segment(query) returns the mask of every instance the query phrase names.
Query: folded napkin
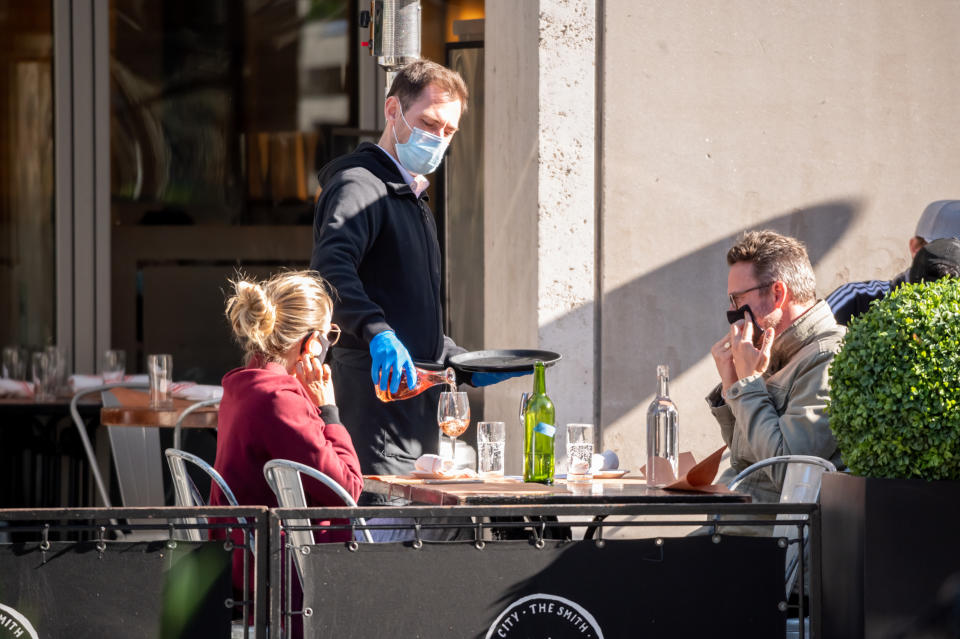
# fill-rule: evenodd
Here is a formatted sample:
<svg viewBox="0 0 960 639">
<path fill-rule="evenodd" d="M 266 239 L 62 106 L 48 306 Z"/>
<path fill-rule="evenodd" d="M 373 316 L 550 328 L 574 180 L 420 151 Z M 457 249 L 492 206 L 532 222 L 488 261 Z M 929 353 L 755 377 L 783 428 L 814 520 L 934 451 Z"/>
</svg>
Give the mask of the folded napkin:
<svg viewBox="0 0 960 639">
<path fill-rule="evenodd" d="M 435 473 L 453 469 L 453 460 L 443 458 L 435 454 L 423 454 L 415 462 L 415 469 L 421 471 Z"/>
<path fill-rule="evenodd" d="M 607 450 L 600 454 L 594 454 L 592 457 L 589 472 L 594 473 L 606 470 L 617 470 L 619 466 L 619 459 L 616 453 L 611 450 Z"/>
<path fill-rule="evenodd" d="M 68 382 L 71 392 L 73 393 L 106 384 L 102 375 L 81 374 L 74 374 L 69 376 Z M 149 384 L 149 378 L 147 374 L 139 374 L 137 375 L 125 375 L 123 381 L 129 383 Z"/>
<path fill-rule="evenodd" d="M 214 399 L 221 399 L 223 395 L 223 390 L 222 386 L 214 385 L 203 385 L 192 382 L 176 382 L 171 385 L 171 395 L 175 398 L 196 401 L 200 401 Z"/>
<path fill-rule="evenodd" d="M 463 469 L 455 469 L 453 460 L 441 457 L 435 454 L 424 454 L 415 461 L 415 470 L 421 473 L 428 473 L 436 476 L 436 478 L 448 479 L 461 478 L 472 478 L 477 476 L 475 471 L 469 468 Z"/>
<path fill-rule="evenodd" d="M 5 398 L 33 398 L 33 384 L 28 382 L 4 378 L 0 378 L 0 397 Z"/>
</svg>

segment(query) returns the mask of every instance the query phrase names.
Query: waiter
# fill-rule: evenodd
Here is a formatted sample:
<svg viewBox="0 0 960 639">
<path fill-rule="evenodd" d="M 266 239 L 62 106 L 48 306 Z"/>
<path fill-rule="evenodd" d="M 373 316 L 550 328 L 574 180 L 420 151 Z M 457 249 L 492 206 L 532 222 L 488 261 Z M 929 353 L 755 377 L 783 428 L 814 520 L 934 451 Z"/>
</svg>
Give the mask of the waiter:
<svg viewBox="0 0 960 639">
<path fill-rule="evenodd" d="M 333 320 L 344 332 L 332 355 L 333 381 L 343 423 L 349 428 L 364 474 L 407 474 L 421 454 L 438 452 L 437 404 L 442 387 L 435 387 L 411 399 L 382 403 L 374 393 L 374 384 L 395 393 L 403 382 L 415 387 L 414 361 L 445 364 L 450 356 L 464 351 L 443 333 L 440 293 L 441 261 L 435 221 L 427 203 L 428 175 L 436 171 L 466 109 L 468 90 L 459 74 L 435 63 L 421 59 L 402 68 L 395 77 L 383 106 L 386 124 L 378 144 L 362 143 L 354 152 L 330 162 L 317 175 L 322 191 L 316 207 L 311 267 L 336 288 Z M 457 380 L 481 387 L 505 379 L 508 375 L 478 373 Z M 363 494 L 360 505 L 383 501 L 375 496 Z"/>
</svg>

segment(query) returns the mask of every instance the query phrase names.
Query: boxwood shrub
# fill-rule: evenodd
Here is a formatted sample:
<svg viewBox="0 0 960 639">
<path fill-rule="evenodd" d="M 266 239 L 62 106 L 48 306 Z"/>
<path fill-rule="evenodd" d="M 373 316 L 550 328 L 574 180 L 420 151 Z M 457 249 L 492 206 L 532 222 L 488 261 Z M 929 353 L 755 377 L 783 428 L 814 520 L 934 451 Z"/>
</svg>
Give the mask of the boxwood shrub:
<svg viewBox="0 0 960 639">
<path fill-rule="evenodd" d="M 831 364 L 828 414 L 843 460 L 852 473 L 862 476 L 888 478 L 918 478 L 930 480 L 960 480 L 960 279 L 945 278 L 935 282 L 902 285 L 881 300 L 873 303 L 868 311 L 851 322 L 841 349 Z"/>
</svg>

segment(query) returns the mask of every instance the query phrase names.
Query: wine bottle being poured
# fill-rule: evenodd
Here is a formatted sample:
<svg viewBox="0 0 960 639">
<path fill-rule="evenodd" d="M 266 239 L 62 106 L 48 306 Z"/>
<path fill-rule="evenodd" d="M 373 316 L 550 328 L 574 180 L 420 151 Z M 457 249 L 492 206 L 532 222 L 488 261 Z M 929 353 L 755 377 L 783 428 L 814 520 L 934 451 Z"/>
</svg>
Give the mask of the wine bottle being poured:
<svg viewBox="0 0 960 639">
<path fill-rule="evenodd" d="M 408 399 L 424 392 L 429 388 L 438 384 L 447 384 L 450 391 L 456 391 L 456 379 L 454 370 L 449 367 L 443 370 L 435 371 L 428 371 L 415 366 L 417 377 L 416 383 L 412 389 L 407 386 L 406 373 L 401 377 L 399 389 L 396 393 L 391 393 L 389 389 L 381 390 L 378 384 L 374 384 L 375 395 L 383 402 L 387 402 Z"/>
</svg>

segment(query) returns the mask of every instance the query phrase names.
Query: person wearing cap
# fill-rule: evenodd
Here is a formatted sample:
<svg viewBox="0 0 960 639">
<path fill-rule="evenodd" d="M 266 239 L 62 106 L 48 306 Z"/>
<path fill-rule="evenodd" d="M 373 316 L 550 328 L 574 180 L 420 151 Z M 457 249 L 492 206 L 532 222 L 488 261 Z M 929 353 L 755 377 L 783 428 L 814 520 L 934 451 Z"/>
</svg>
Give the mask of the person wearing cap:
<svg viewBox="0 0 960 639">
<path fill-rule="evenodd" d="M 872 301 L 880 299 L 902 283 L 913 281 L 910 277 L 910 270 L 907 269 L 890 280 L 877 280 L 850 282 L 839 287 L 827 296 L 826 300 L 839 324 L 847 325 L 852 318 L 866 311 Z M 919 251 L 927 244 L 943 238 L 960 238 L 960 200 L 939 200 L 928 205 L 919 219 L 914 236 L 909 240 L 909 247 L 912 257 L 916 257 Z"/>
<path fill-rule="evenodd" d="M 938 239 L 922 247 L 916 254 L 909 270 L 908 280 L 912 283 L 931 282 L 946 276 L 960 278 L 960 239 L 951 237 Z"/>
</svg>

